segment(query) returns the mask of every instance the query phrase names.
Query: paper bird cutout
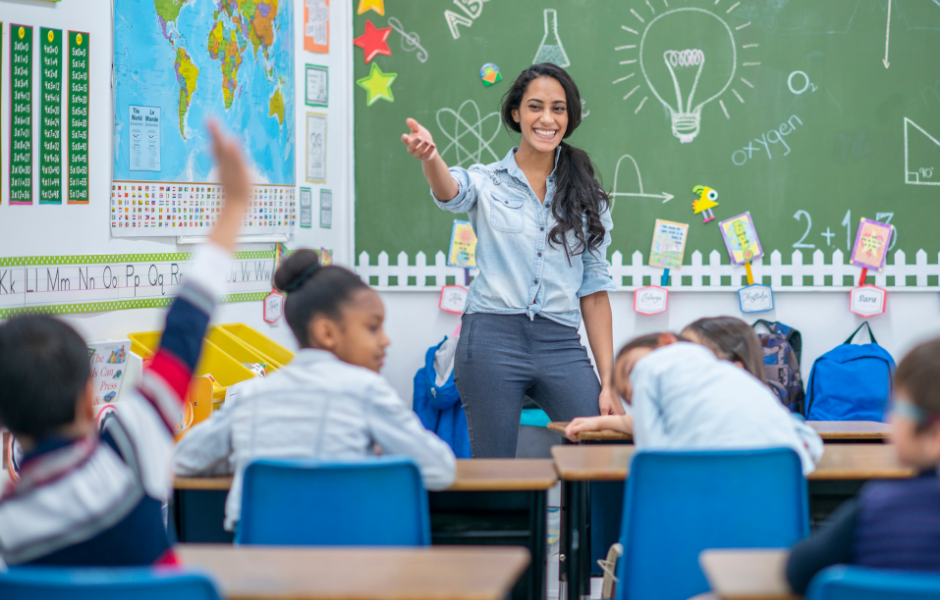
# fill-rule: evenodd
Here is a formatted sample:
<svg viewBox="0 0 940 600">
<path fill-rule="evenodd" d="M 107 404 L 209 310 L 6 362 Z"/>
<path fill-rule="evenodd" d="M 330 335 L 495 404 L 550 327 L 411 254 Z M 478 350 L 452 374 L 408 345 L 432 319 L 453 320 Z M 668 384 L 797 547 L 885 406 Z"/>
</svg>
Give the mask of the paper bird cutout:
<svg viewBox="0 0 940 600">
<path fill-rule="evenodd" d="M 383 73 L 376 63 L 372 63 L 371 70 L 369 76 L 359 80 L 355 83 L 367 91 L 367 106 L 370 106 L 380 99 L 384 99 L 390 102 L 394 102 L 394 97 L 391 90 L 391 85 L 397 77 L 397 73 Z"/>
<path fill-rule="evenodd" d="M 392 30 L 392 27 L 383 28 L 379 29 L 374 26 L 371 21 L 367 19 L 364 34 L 358 37 L 353 40 L 354 45 L 363 49 L 366 64 L 370 62 L 377 54 L 391 56 L 391 52 L 386 42 Z"/>
<path fill-rule="evenodd" d="M 384 0 L 360 0 L 357 11 L 357 15 L 360 15 L 367 11 L 372 10 L 384 16 Z"/>
</svg>

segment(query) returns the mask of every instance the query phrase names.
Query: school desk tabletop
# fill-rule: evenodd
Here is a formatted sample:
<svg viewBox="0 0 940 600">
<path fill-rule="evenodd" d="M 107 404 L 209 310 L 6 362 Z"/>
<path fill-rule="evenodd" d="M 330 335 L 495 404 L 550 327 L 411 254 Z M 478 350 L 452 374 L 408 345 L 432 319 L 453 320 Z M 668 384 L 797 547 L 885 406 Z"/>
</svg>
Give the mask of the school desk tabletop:
<svg viewBox="0 0 940 600">
<path fill-rule="evenodd" d="M 890 427 L 886 423 L 867 421 L 806 421 L 820 436 L 824 442 L 832 443 L 849 442 L 882 442 L 887 439 Z M 586 432 L 579 435 L 579 442 L 590 443 L 632 443 L 632 435 L 613 431 L 600 431 L 596 432 Z M 568 422 L 552 422 L 546 427 L 550 430 L 564 435 Z"/>
<path fill-rule="evenodd" d="M 432 544 L 439 545 L 516 545 L 527 547 L 532 557 L 531 566 L 526 569 L 513 592 L 514 600 L 526 598 L 544 598 L 547 561 L 547 492 L 559 479 L 552 459 L 473 459 L 457 461 L 455 483 L 447 490 L 429 493 L 429 506 L 431 514 Z M 177 477 L 174 482 L 174 518 L 179 539 L 183 542 L 231 542 L 232 534 L 222 530 L 225 497 L 231 485 L 231 477 Z"/>
<path fill-rule="evenodd" d="M 529 562 L 529 552 L 523 548 L 288 548 L 184 544 L 176 547 L 182 562 L 189 567 L 207 572 L 213 576 L 223 596 L 229 600 L 437 600 L 444 598 L 456 600 L 503 600 Z"/>
<path fill-rule="evenodd" d="M 790 552 L 785 549 L 764 549 L 726 550 L 707 550 L 701 553 L 699 561 L 711 588 L 716 596 L 722 600 L 798 600 L 800 596 L 793 594 L 785 578 L 785 565 Z"/>
<path fill-rule="evenodd" d="M 624 481 L 628 475 L 630 462 L 637 449 L 632 445 L 574 445 L 554 446 L 551 451 L 562 482 L 561 552 L 565 557 L 563 577 L 568 584 L 569 598 L 576 599 L 579 591 L 584 594 L 589 581 L 591 565 L 589 553 L 580 550 L 591 548 L 591 533 L 588 525 L 591 521 L 591 483 Z M 892 444 L 859 444 L 827 444 L 815 471 L 808 476 L 811 516 L 816 521 L 823 519 L 842 502 L 856 493 L 864 482 L 873 479 L 907 478 L 916 475 L 915 470 L 899 465 Z M 605 528 L 616 533 L 621 528 L 619 515 L 608 515 Z M 576 537 L 578 544 L 572 542 Z"/>
<path fill-rule="evenodd" d="M 448 491 L 544 491 L 552 487 L 559 479 L 552 459 L 467 459 L 457 461 L 455 481 Z M 229 490 L 232 482 L 232 476 L 202 477 L 189 477 L 177 476 L 174 480 L 174 488 L 178 490 Z"/>
</svg>

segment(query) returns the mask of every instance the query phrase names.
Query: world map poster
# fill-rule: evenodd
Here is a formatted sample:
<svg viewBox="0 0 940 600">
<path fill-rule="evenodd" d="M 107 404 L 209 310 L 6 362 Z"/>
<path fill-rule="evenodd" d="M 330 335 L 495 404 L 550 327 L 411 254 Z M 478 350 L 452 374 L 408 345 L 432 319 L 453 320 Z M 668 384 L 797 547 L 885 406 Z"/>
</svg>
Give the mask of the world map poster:
<svg viewBox="0 0 940 600">
<path fill-rule="evenodd" d="M 205 122 L 213 117 L 242 142 L 252 175 L 254 203 L 245 223 L 247 234 L 290 233 L 295 223 L 295 146 L 293 4 L 282 0 L 114 0 L 114 159 L 110 219 L 113 236 L 199 235 L 208 233 L 217 216 L 223 200 Z"/>
</svg>

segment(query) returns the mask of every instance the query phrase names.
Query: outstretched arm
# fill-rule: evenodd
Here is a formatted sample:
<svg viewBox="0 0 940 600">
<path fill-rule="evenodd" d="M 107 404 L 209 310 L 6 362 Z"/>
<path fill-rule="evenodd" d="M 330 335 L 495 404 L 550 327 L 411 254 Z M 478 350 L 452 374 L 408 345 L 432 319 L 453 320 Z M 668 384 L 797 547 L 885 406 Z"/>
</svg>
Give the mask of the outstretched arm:
<svg viewBox="0 0 940 600">
<path fill-rule="evenodd" d="M 457 182 L 448 170 L 448 166 L 438 153 L 431 134 L 413 118 L 409 118 L 406 123 L 410 129 L 410 133 L 402 135 L 402 141 L 407 147 L 410 154 L 422 161 L 423 172 L 430 186 L 435 197 L 442 202 L 446 202 L 455 198 L 459 192 L 459 187 Z"/>
</svg>

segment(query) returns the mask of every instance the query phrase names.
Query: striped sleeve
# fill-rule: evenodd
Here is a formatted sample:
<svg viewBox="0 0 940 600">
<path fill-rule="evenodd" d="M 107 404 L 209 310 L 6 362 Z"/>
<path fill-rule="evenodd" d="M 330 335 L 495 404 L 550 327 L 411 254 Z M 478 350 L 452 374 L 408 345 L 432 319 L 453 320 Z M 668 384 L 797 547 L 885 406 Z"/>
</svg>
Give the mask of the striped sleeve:
<svg viewBox="0 0 940 600">
<path fill-rule="evenodd" d="M 194 371 L 199 359 L 204 336 L 215 306 L 224 289 L 224 275 L 230 255 L 219 247 L 209 244 L 198 252 L 191 272 L 185 278 L 178 297 L 169 310 L 161 343 L 152 362 L 144 371 L 140 384 L 140 392 L 152 404 L 170 430 L 174 431 Z"/>
</svg>

